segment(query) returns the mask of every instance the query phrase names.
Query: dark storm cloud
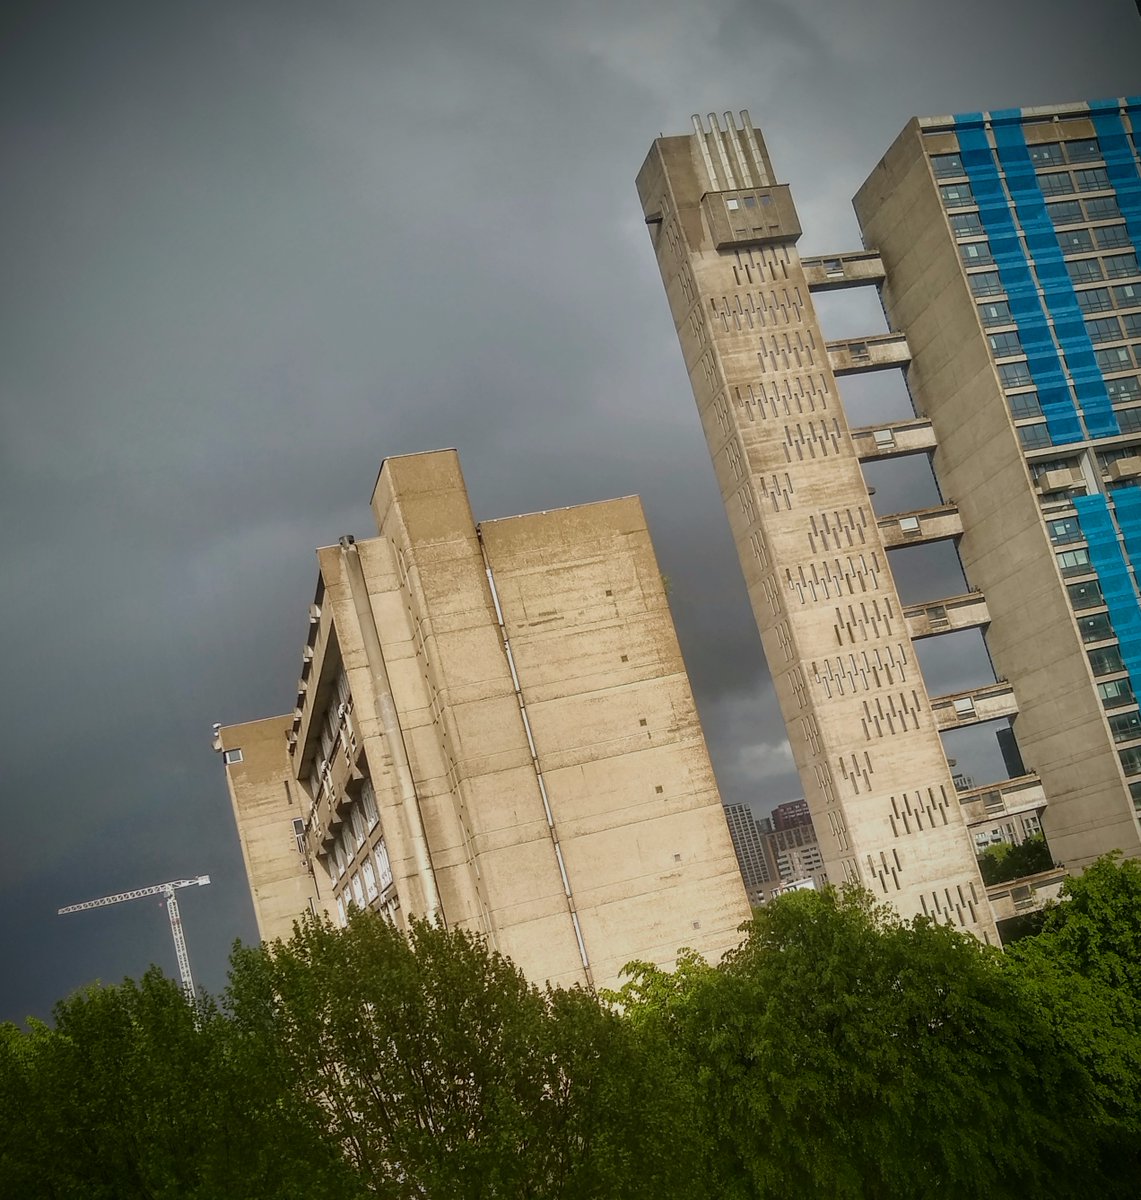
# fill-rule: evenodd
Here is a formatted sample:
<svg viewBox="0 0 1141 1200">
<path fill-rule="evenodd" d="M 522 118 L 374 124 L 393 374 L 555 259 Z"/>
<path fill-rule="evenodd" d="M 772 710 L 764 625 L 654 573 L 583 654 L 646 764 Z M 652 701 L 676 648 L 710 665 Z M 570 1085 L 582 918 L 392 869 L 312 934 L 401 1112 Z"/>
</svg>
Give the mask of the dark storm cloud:
<svg viewBox="0 0 1141 1200">
<path fill-rule="evenodd" d="M 1137 19 L 1130 4 L 994 4 L 677 3 L 672 0 L 404 5 L 243 0 L 179 6 L 111 2 L 8 6 L 0 65 L 0 241 L 5 269 L 0 298 L 1 455 L 9 713 L 5 743 L 2 1014 L 19 1018 L 94 976 L 114 978 L 172 958 L 162 908 L 144 904 L 56 919 L 57 905 L 184 874 L 211 872 L 215 884 L 187 895 L 183 913 L 199 978 L 220 987 L 229 940 L 254 934 L 220 766 L 208 747 L 210 722 L 252 719 L 290 706 L 317 544 L 370 530 L 367 495 L 383 454 L 458 445 L 478 514 L 488 517 L 635 492 L 643 495 L 725 798 L 769 806 L 798 790 L 631 180 L 654 135 L 686 130 L 690 112 L 748 106 L 765 129 L 778 173 L 795 187 L 810 252 L 857 243 L 848 199 L 909 115 L 1136 91 Z M 835 332 L 858 332 L 875 311 L 838 306 Z M 899 397 L 850 389 L 868 421 Z M 878 484 L 881 499 L 919 495 L 925 483 L 911 478 Z"/>
</svg>

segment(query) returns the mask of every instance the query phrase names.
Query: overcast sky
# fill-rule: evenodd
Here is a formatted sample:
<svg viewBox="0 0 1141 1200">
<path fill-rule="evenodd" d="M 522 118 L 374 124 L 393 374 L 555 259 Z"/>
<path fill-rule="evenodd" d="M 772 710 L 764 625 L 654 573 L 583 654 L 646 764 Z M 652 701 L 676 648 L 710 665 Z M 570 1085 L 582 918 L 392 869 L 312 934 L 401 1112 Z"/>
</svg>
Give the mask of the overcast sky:
<svg viewBox="0 0 1141 1200">
<path fill-rule="evenodd" d="M 8 3 L 0 43 L 0 241 L 0 475 L 8 680 L 3 776 L 0 1017 L 47 1016 L 53 1001 L 88 981 L 140 974 L 152 960 L 175 973 L 168 925 L 160 899 L 59 918 L 60 905 L 190 874 L 210 873 L 213 886 L 184 893 L 183 918 L 199 982 L 220 989 L 230 942 L 255 933 L 221 766 L 209 729 L 290 709 L 319 544 L 373 532 L 367 499 L 383 455 L 458 446 L 479 519 L 635 493 L 643 495 L 724 797 L 766 809 L 799 793 L 632 180 L 655 135 L 688 131 L 691 112 L 747 107 L 764 131 L 779 178 L 793 185 L 810 253 L 858 245 L 849 199 L 910 115 L 1061 101 L 1141 91 L 1141 24 L 1133 0 L 838 3 L 834 0 L 564 0 L 560 4 L 243 0 L 188 3 Z M 987 668 L 975 634 L 972 642 L 922 650 L 934 691 L 953 690 Z M 880 467 L 875 478 L 879 511 L 922 504 L 934 495 L 925 465 Z M 854 424 L 907 407 L 900 381 L 880 377 L 842 385 Z M 945 551 L 900 567 L 906 600 L 958 589 Z M 883 330 L 875 296 L 823 305 L 829 336 Z M 965 770 L 992 768 L 991 730 Z"/>
</svg>

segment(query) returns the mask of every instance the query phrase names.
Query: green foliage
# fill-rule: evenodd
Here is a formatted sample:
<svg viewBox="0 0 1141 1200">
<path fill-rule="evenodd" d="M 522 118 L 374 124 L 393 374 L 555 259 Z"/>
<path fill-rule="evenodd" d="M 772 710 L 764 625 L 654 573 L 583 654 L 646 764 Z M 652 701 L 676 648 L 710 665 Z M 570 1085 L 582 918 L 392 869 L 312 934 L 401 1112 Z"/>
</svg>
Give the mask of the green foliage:
<svg viewBox="0 0 1141 1200">
<path fill-rule="evenodd" d="M 624 987 L 600 1000 L 582 990 L 537 989 L 475 935 L 414 922 L 405 934 L 370 914 L 355 914 L 344 931 L 310 920 L 287 941 L 234 952 L 228 993 L 192 1009 L 175 983 L 153 970 L 137 983 L 87 989 L 57 1006 L 54 1026 L 0 1027 L 0 1199 L 271 1198 L 518 1198 L 538 1200 L 869 1198 L 1133 1196 L 1141 1159 L 1141 865 L 1103 860 L 1065 886 L 1063 902 L 1005 954 L 927 920 L 904 921 L 862 892 L 791 892 L 757 911 L 741 945 L 716 967 L 683 952 L 674 970 L 632 963 Z"/>
<path fill-rule="evenodd" d="M 1050 870 L 1054 865 L 1045 837 L 1038 835 L 1026 839 L 1017 845 L 1005 842 L 989 847 L 979 855 L 979 865 L 984 883 L 989 886 Z"/>
<path fill-rule="evenodd" d="M 373 1196 L 662 1196 L 676 1188 L 667 1124 L 678 1104 L 653 1071 L 635 1029 L 581 990 L 540 992 L 510 963 L 471 934 L 413 922 L 407 936 L 368 914 L 357 914 L 343 932 L 310 921 L 287 943 L 236 954 L 229 999 L 237 1022 L 280 1059 L 291 1091 L 306 1098 L 311 1119 L 331 1144 L 340 1144 Z"/>
</svg>

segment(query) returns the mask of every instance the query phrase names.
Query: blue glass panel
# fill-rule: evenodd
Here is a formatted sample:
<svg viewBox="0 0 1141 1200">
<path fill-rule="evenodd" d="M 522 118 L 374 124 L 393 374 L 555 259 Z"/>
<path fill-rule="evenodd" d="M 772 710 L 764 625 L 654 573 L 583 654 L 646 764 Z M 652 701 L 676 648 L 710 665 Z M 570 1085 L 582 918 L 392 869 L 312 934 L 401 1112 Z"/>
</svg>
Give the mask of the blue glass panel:
<svg viewBox="0 0 1141 1200">
<path fill-rule="evenodd" d="M 1037 286 L 1021 244 L 986 135 L 982 114 L 970 113 L 955 116 L 961 158 L 979 207 L 980 216 L 1018 329 L 1052 442 L 1062 444 L 1084 440 L 1085 435 L 1075 409 L 1057 348 L 1052 340 L 1048 323 L 1037 293 Z"/>
<path fill-rule="evenodd" d="M 1005 110 L 991 114 L 998 157 L 1041 285 L 1046 309 L 1054 321 L 1054 331 L 1070 372 L 1074 390 L 1090 437 L 1116 436 L 1120 431 L 1062 253 L 1026 144 L 1020 110 Z"/>
<path fill-rule="evenodd" d="M 1105 160 L 1107 173 L 1117 196 L 1118 204 L 1135 247 L 1141 247 L 1141 180 L 1129 141 L 1115 101 L 1091 102 L 1092 118 Z"/>
<path fill-rule="evenodd" d="M 1135 693 L 1141 697 L 1141 610 L 1105 497 L 1097 494 L 1073 498 L 1073 502 L 1089 549 L 1089 556 L 1097 575 L 1120 646 L 1121 653 Z M 1127 493 L 1122 491 L 1117 497 L 1118 513 L 1126 516 L 1121 503 Z M 1126 523 L 1131 523 L 1133 514 L 1129 513 Z"/>
</svg>

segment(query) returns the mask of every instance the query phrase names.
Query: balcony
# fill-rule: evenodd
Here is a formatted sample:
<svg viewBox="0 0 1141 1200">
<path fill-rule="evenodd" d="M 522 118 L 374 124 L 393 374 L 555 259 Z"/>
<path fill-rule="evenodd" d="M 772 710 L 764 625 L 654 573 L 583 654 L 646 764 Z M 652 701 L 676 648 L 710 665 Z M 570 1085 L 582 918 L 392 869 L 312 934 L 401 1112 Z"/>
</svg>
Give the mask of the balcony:
<svg viewBox="0 0 1141 1200">
<path fill-rule="evenodd" d="M 1114 460 L 1107 466 L 1106 473 L 1110 480 L 1117 481 L 1136 478 L 1141 475 L 1141 457 L 1131 455 Z"/>
<path fill-rule="evenodd" d="M 890 515 L 879 519 L 877 523 L 883 543 L 888 548 L 927 543 L 958 538 L 963 532 L 962 521 L 957 508 L 949 503 L 935 507 Z"/>
<path fill-rule="evenodd" d="M 911 361 L 911 355 L 905 336 L 900 333 L 890 333 L 858 339 L 847 339 L 827 342 L 829 362 L 833 372 L 837 377 L 854 374 L 904 367 Z"/>
<path fill-rule="evenodd" d="M 936 440 L 931 422 L 924 417 L 881 425 L 853 428 L 851 432 L 858 459 L 862 462 L 882 460 L 919 453 L 927 453 L 936 449 Z"/>
<path fill-rule="evenodd" d="M 931 701 L 937 728 L 942 731 L 1015 716 L 1019 710 L 1011 685 L 1004 680 L 958 693 L 935 697 Z"/>
<path fill-rule="evenodd" d="M 840 254 L 806 258 L 801 260 L 810 292 L 835 290 L 853 287 L 878 284 L 885 279 L 885 268 L 879 253 L 875 251 L 858 251 Z"/>
<path fill-rule="evenodd" d="M 1047 806 L 1045 794 L 1039 778 L 1031 774 L 976 788 L 958 793 L 958 799 L 963 816 L 968 827 L 988 824 L 1028 812 L 1039 812 Z"/>
<path fill-rule="evenodd" d="M 975 592 L 939 600 L 911 605 L 904 608 L 903 615 L 908 627 L 910 637 L 915 640 L 948 632 L 985 626 L 990 622 L 989 609 L 981 592 Z"/>
<path fill-rule="evenodd" d="M 1068 491 L 1073 488 L 1085 485 L 1085 479 L 1079 468 L 1058 468 L 1041 472 L 1036 476 L 1035 485 L 1040 494 L 1047 494 Z"/>
</svg>

